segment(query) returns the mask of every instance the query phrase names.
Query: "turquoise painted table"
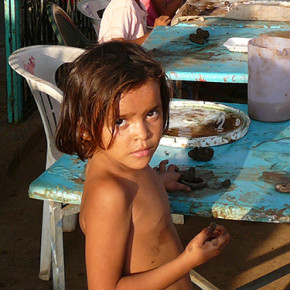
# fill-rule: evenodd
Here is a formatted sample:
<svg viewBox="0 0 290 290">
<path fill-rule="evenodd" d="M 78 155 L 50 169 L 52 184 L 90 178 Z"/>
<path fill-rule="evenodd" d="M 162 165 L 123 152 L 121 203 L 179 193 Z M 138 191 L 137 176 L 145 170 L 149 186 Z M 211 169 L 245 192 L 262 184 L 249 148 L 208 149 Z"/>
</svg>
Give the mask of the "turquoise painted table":
<svg viewBox="0 0 290 290">
<path fill-rule="evenodd" d="M 265 123 L 252 120 L 247 135 L 241 139 L 229 144 L 214 147 L 214 157 L 208 162 L 198 162 L 189 158 L 187 154 L 190 149 L 159 146 L 151 162 L 152 167 L 158 165 L 161 160 L 168 159 L 172 163 L 181 166 L 194 166 L 199 170 L 212 170 L 216 180 L 230 179 L 232 183 L 230 187 L 214 188 L 205 188 L 186 193 L 179 192 L 169 193 L 169 198 L 172 212 L 178 214 L 220 218 L 224 219 L 254 221 L 259 222 L 284 223 L 290 223 L 290 194 L 277 192 L 274 188 L 277 183 L 290 182 L 290 121 L 275 123 Z M 85 175 L 85 163 L 81 161 L 75 156 L 63 155 L 59 160 L 30 184 L 29 193 L 30 198 L 80 205 Z M 247 105 L 241 104 L 228 104 L 241 110 L 247 114 Z"/>
<path fill-rule="evenodd" d="M 169 78 L 173 80 L 196 81 L 240 83 L 248 83 L 248 58 L 247 53 L 235 52 L 230 52 L 223 44 L 231 37 L 242 37 L 253 38 L 258 37 L 261 33 L 265 33 L 273 31 L 281 31 L 290 30 L 290 23 L 284 22 L 248 21 L 243 21 L 229 20 L 221 18 L 208 18 L 206 21 L 187 24 L 182 23 L 175 26 L 157 26 L 151 33 L 143 45 L 147 49 L 151 51 L 154 58 L 162 63 L 166 71 Z M 210 31 L 210 36 L 204 45 L 195 44 L 189 40 L 189 35 L 196 32 L 197 27 Z"/>
</svg>

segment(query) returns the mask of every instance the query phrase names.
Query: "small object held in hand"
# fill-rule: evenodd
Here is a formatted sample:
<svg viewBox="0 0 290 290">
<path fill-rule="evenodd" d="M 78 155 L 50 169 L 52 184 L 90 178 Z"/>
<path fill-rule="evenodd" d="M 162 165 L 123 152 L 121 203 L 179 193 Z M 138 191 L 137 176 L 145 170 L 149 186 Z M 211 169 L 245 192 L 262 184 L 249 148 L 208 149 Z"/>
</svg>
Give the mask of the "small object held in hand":
<svg viewBox="0 0 290 290">
<path fill-rule="evenodd" d="M 209 227 L 212 232 L 214 232 L 217 226 L 215 222 L 211 222 Z"/>
<path fill-rule="evenodd" d="M 226 179 L 221 183 L 223 187 L 227 187 L 231 185 L 231 180 L 230 179 Z"/>
<path fill-rule="evenodd" d="M 210 241 L 218 237 L 219 235 L 219 233 L 217 232 L 215 232 L 217 226 L 215 222 L 211 222 L 209 226 L 210 227 L 207 227 L 208 232 L 209 236 L 207 239 L 207 241 Z"/>
<path fill-rule="evenodd" d="M 207 39 L 210 35 L 210 33 L 206 30 L 204 30 L 200 28 L 199 27 L 196 31 L 196 33 L 198 36 L 204 38 L 202 39 Z"/>
<path fill-rule="evenodd" d="M 208 147 L 195 147 L 195 148 L 191 150 L 188 152 L 188 156 L 197 161 L 210 161 L 214 154 L 214 150 L 212 148 Z"/>
<path fill-rule="evenodd" d="M 195 43 L 200 44 L 204 44 L 204 39 L 196 34 L 190 34 L 189 37 L 190 40 Z"/>
<path fill-rule="evenodd" d="M 282 193 L 290 193 L 290 183 L 279 183 L 281 184 L 278 184 L 275 186 L 275 190 Z"/>
</svg>

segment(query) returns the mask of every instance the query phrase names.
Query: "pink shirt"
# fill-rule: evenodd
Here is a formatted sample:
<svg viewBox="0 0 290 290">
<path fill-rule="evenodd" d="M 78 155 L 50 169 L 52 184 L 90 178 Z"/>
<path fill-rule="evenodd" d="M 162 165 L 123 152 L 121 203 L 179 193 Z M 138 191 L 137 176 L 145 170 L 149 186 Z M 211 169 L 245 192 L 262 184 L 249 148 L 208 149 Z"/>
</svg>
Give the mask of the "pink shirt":
<svg viewBox="0 0 290 290">
<path fill-rule="evenodd" d="M 147 12 L 143 4 L 138 5 L 135 0 L 111 0 L 104 12 L 101 22 L 99 34 L 99 43 L 110 41 L 114 38 L 123 38 L 126 40 L 133 40 L 141 37 L 147 33 Z"/>
<path fill-rule="evenodd" d="M 148 13 L 147 20 L 147 25 L 153 27 L 155 20 L 155 19 L 159 17 L 161 15 L 158 15 L 158 14 L 150 0 L 140 0 L 140 2 L 142 2 L 146 9 Z M 171 0 L 166 0 L 166 2 L 168 2 Z"/>
<path fill-rule="evenodd" d="M 156 18 L 159 16 L 150 0 L 140 0 L 144 5 L 148 13 L 147 20 L 147 25 L 149 26 L 153 26 Z"/>
</svg>

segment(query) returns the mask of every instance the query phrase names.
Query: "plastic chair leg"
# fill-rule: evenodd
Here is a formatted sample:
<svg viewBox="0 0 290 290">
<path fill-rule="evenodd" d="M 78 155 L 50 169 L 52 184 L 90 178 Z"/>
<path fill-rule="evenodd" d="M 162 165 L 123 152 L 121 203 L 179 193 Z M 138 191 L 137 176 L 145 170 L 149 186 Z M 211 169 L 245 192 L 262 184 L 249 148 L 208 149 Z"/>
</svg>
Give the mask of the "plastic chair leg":
<svg viewBox="0 0 290 290">
<path fill-rule="evenodd" d="M 53 290 L 60 290 L 65 289 L 65 281 L 64 264 L 63 241 L 62 217 L 61 203 L 50 201 L 49 203 L 50 215 L 51 245 L 52 261 L 53 283 Z"/>
<path fill-rule="evenodd" d="M 52 264 L 51 251 L 51 244 L 50 239 L 51 241 L 50 226 L 50 220 L 49 201 L 44 201 L 43 204 L 42 228 L 41 244 L 40 259 L 40 265 L 39 278 L 42 280 L 49 280 L 51 276 L 51 268 Z M 72 214 L 74 215 L 65 216 L 63 219 L 63 231 L 67 232 L 71 232 L 75 230 L 78 220 L 78 214 Z"/>
<path fill-rule="evenodd" d="M 40 267 L 39 278 L 43 280 L 49 280 L 51 275 L 51 253 L 50 232 L 50 216 L 49 205 L 49 201 L 44 201 L 43 203 L 42 230 L 41 241 L 40 262 Z"/>
</svg>

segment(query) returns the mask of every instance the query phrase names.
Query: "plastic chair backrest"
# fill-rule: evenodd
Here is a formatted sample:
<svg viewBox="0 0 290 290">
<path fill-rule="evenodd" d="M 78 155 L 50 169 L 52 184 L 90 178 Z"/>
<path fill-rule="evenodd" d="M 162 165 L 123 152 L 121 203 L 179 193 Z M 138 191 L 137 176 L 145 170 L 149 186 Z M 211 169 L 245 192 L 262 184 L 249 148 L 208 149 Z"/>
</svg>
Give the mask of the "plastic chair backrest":
<svg viewBox="0 0 290 290">
<path fill-rule="evenodd" d="M 91 19 L 92 23 L 93 26 L 98 37 L 98 35 L 102 16 L 105 9 L 109 3 L 109 1 L 105 0 L 94 0 L 96 1 L 88 0 L 83 0 L 85 1 L 78 2 L 77 7 L 80 12 L 87 17 Z"/>
<path fill-rule="evenodd" d="M 79 29 L 68 15 L 62 8 L 55 4 L 51 4 L 47 6 L 47 14 L 53 30 L 60 44 L 63 45 L 75 47 L 84 48 L 88 47 L 94 44 L 96 42 L 91 41 L 85 37 Z"/>
<path fill-rule="evenodd" d="M 19 49 L 12 53 L 9 58 L 9 64 L 13 70 L 26 79 L 27 82 L 33 95 L 39 111 L 45 131 L 47 143 L 47 149 L 46 168 L 50 167 L 62 154 L 55 146 L 54 138 L 60 114 L 61 103 L 63 99 L 63 93 L 61 89 L 57 87 L 55 75 L 57 70 L 62 64 L 71 62 L 82 53 L 85 51 L 79 48 L 55 45 L 36 45 L 34 46 L 30 46 Z"/>
</svg>

